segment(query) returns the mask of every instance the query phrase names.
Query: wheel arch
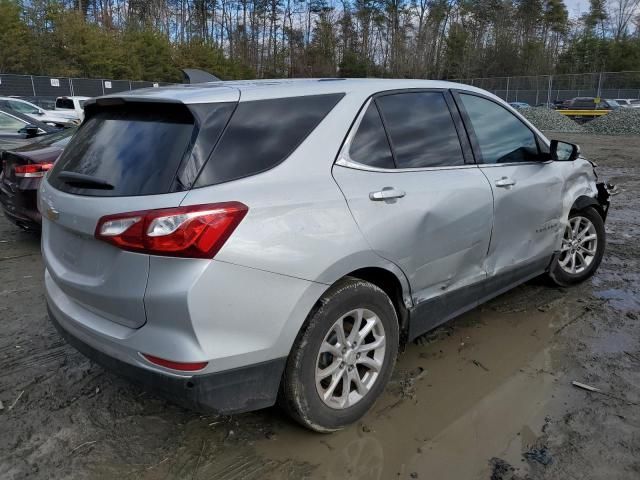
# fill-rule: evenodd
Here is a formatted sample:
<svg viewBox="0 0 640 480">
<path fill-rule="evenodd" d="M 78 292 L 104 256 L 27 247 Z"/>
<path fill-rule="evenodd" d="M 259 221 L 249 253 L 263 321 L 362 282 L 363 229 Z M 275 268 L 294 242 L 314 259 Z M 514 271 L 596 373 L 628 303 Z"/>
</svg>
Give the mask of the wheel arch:
<svg viewBox="0 0 640 480">
<path fill-rule="evenodd" d="M 400 341 L 401 345 L 405 343 L 408 335 L 409 319 L 409 309 L 406 303 L 405 293 L 402 284 L 397 275 L 389 270 L 379 267 L 364 267 L 348 273 L 345 277 L 350 277 L 355 278 L 372 283 L 384 291 L 389 297 L 395 308 L 398 318 L 400 334 Z"/>
<path fill-rule="evenodd" d="M 384 291 L 392 301 L 398 317 L 401 345 L 405 343 L 408 335 L 409 319 L 409 310 L 413 305 L 409 281 L 403 271 L 396 265 L 371 252 L 361 252 L 355 256 L 351 256 L 339 265 L 334 265 L 323 274 L 322 283 L 328 285 L 325 291 L 331 288 L 337 283 L 349 277 L 358 279 L 372 283 Z M 320 296 L 309 313 L 310 316 L 319 306 L 322 296 Z"/>
<path fill-rule="evenodd" d="M 585 195 L 580 195 L 574 202 L 571 207 L 570 211 L 584 210 L 585 208 L 592 207 L 596 210 L 603 219 L 603 221 L 606 217 L 605 211 L 601 205 L 596 198 Z"/>
</svg>

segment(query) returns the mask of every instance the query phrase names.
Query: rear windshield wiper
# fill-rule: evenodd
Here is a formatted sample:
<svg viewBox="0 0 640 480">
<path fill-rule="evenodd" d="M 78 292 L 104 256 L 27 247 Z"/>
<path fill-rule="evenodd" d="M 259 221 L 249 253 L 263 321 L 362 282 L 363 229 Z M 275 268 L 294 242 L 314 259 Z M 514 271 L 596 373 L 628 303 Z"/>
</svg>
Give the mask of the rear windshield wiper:
<svg viewBox="0 0 640 480">
<path fill-rule="evenodd" d="M 83 188 L 111 190 L 114 189 L 114 186 L 99 178 L 84 174 L 68 171 L 63 171 L 58 174 L 58 178 L 68 185 Z"/>
</svg>

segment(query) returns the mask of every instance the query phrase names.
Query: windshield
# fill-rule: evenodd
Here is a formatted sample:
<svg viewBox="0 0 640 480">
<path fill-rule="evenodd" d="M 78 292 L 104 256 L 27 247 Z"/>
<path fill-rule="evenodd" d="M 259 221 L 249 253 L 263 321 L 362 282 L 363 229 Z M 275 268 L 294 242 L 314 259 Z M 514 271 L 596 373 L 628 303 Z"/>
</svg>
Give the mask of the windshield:
<svg viewBox="0 0 640 480">
<path fill-rule="evenodd" d="M 18 132 L 25 126 L 25 122 L 14 117 L 4 112 L 0 111 L 0 130 L 14 132 Z"/>
<path fill-rule="evenodd" d="M 21 113 L 28 114 L 35 114 L 39 113 L 40 109 L 36 106 L 29 103 L 22 101 L 12 100 L 8 102 L 12 108 Z"/>
</svg>

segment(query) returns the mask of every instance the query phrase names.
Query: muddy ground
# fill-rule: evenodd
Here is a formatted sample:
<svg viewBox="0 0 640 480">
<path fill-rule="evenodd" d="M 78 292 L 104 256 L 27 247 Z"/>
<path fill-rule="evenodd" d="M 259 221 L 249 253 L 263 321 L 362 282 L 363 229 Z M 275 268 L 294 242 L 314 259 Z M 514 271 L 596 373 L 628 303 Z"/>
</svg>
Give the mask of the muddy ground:
<svg viewBox="0 0 640 480">
<path fill-rule="evenodd" d="M 516 480 L 529 479 L 639 479 L 640 471 L 640 137 L 601 137 L 560 134 L 553 136 L 580 143 L 588 156 L 601 164 L 600 174 L 620 186 L 621 192 L 614 200 L 607 227 L 610 242 L 598 275 L 583 285 L 569 289 L 552 288 L 533 281 L 467 314 L 409 346 L 399 360 L 394 378 L 382 399 L 361 423 L 333 435 L 312 434 L 291 423 L 277 408 L 231 417 L 205 417 L 180 409 L 98 367 L 66 345 L 47 320 L 43 296 L 42 269 L 38 238 L 19 231 L 0 218 L 0 415 L 0 479 L 105 478 L 134 479 L 270 479 L 307 478 L 384 480 L 399 478 Z M 603 393 L 591 393 L 571 386 L 573 379 L 600 388 Z"/>
</svg>

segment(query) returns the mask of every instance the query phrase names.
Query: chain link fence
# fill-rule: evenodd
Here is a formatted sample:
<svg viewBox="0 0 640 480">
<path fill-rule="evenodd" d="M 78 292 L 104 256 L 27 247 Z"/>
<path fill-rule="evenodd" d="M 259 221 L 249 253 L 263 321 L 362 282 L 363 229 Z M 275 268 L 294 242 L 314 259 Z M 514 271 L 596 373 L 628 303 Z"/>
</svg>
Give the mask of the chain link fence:
<svg viewBox="0 0 640 480">
<path fill-rule="evenodd" d="M 534 105 L 544 104 L 576 97 L 629 98 L 640 98 L 640 70 L 626 72 L 611 72 L 576 74 L 524 76 L 454 79 L 453 81 L 472 85 L 489 91 L 509 102 L 524 102 Z M 92 97 L 142 88 L 163 86 L 169 83 L 157 82 L 79 78 L 0 74 L 0 96 L 44 97 L 53 98 L 60 96 L 85 96 Z"/>
<path fill-rule="evenodd" d="M 99 79 L 76 78 L 5 74 L 0 74 L 0 96 L 43 97 L 54 98 L 60 96 L 83 96 L 92 97 L 149 87 L 156 87 L 169 84 L 160 82 Z"/>
<path fill-rule="evenodd" d="M 458 79 L 452 81 L 475 86 L 489 91 L 509 102 L 525 102 L 531 105 L 536 105 L 571 99 L 577 97 L 597 97 L 613 99 L 620 98 L 640 98 L 640 71 L 629 71 L 627 72 L 610 72 L 575 74 L 501 77 Z"/>
</svg>

